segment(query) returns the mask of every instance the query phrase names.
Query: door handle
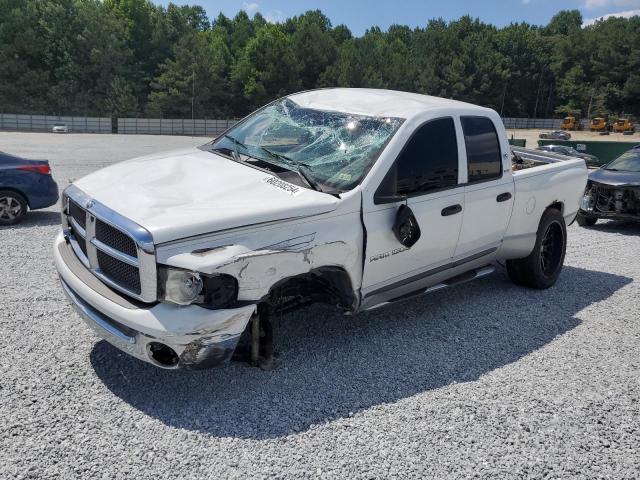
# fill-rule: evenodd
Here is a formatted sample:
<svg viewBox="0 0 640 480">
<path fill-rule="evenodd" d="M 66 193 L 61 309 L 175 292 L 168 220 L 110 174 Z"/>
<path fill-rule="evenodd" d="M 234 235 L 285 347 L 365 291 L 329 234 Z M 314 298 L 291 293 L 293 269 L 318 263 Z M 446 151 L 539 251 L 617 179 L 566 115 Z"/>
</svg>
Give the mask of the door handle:
<svg viewBox="0 0 640 480">
<path fill-rule="evenodd" d="M 502 202 L 507 201 L 512 198 L 512 194 L 509 192 L 505 192 L 501 194 L 500 194 L 496 197 L 496 201 L 498 202 Z"/>
<path fill-rule="evenodd" d="M 444 216 L 448 216 L 456 214 L 462 211 L 462 206 L 458 204 L 454 205 L 452 205 L 444 208 L 443 210 L 442 208 L 441 215 Z"/>
</svg>

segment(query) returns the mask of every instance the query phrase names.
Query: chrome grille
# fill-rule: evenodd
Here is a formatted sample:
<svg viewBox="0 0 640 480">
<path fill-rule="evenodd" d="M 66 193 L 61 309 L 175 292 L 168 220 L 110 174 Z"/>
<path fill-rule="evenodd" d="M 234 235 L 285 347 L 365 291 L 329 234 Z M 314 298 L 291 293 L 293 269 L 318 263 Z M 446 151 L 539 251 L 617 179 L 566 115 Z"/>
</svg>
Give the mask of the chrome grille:
<svg viewBox="0 0 640 480">
<path fill-rule="evenodd" d="M 87 257 L 86 242 L 84 238 L 82 237 L 77 236 L 76 239 L 78 245 L 84 256 Z"/>
<path fill-rule="evenodd" d="M 95 226 L 96 239 L 114 249 L 124 253 L 132 257 L 137 258 L 137 249 L 134 240 L 122 232 L 98 219 L 96 219 L 96 228 Z"/>
<path fill-rule="evenodd" d="M 113 281 L 133 292 L 140 295 L 140 277 L 138 268 L 118 260 L 99 250 L 98 249 L 97 254 L 99 267 L 102 273 L 108 277 Z"/>
<path fill-rule="evenodd" d="M 69 213 L 71 217 L 75 220 L 82 229 L 86 229 L 86 214 L 84 209 L 83 209 L 73 201 L 69 201 Z"/>
<path fill-rule="evenodd" d="M 89 197 L 72 184 L 65 190 L 63 198 L 64 211 L 62 219 L 64 233 L 70 242 L 75 253 L 87 268 L 107 285 L 132 297 L 149 303 L 156 301 L 157 293 L 155 250 L 152 238 L 147 230 Z"/>
</svg>

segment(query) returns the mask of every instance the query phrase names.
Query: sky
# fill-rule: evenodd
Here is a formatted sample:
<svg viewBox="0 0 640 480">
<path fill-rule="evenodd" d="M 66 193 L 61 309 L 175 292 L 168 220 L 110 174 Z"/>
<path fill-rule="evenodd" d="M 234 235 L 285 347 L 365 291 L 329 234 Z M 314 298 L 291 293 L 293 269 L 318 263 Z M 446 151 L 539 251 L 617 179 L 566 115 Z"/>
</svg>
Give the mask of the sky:
<svg viewBox="0 0 640 480">
<path fill-rule="evenodd" d="M 581 11 L 586 24 L 615 13 L 624 16 L 640 15 L 640 0 L 430 0 L 255 0 L 153 0 L 165 6 L 169 3 L 199 5 L 205 8 L 210 18 L 214 18 L 221 12 L 232 18 L 241 8 L 251 15 L 259 11 L 269 22 L 277 22 L 309 10 L 321 9 L 331 20 L 333 25 L 346 24 L 356 36 L 362 35 L 368 27 L 376 25 L 385 30 L 392 24 L 408 25 L 412 27 L 425 26 L 428 19 L 443 17 L 446 20 L 453 20 L 467 14 L 497 26 L 503 26 L 513 22 L 525 22 L 542 25 L 546 24 L 554 14 L 563 9 L 577 9 Z"/>
</svg>

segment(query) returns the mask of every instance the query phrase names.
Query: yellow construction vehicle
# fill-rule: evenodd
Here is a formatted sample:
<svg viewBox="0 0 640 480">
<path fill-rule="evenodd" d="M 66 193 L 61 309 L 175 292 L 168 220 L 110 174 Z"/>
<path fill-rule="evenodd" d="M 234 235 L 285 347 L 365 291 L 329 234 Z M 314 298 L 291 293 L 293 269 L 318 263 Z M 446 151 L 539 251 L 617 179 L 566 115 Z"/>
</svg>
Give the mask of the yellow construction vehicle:
<svg viewBox="0 0 640 480">
<path fill-rule="evenodd" d="M 629 118 L 620 118 L 614 123 L 613 128 L 614 132 L 621 133 L 629 132 L 634 133 L 635 131 L 635 126 Z"/>
<path fill-rule="evenodd" d="M 608 123 L 607 118 L 603 117 L 596 117 L 592 119 L 589 127 L 590 131 L 595 132 L 605 132 L 609 130 L 609 126 Z"/>
<path fill-rule="evenodd" d="M 561 121 L 560 129 L 573 131 L 574 130 L 582 130 L 582 126 L 579 118 L 578 118 L 574 116 L 569 116 L 564 118 L 562 122 Z"/>
</svg>

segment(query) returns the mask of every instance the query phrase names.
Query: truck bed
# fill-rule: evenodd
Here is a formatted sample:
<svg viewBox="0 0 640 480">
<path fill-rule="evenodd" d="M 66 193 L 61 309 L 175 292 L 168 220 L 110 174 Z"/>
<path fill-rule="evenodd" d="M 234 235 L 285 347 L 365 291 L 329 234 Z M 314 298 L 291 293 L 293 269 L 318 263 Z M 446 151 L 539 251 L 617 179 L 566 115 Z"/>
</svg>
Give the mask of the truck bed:
<svg viewBox="0 0 640 480">
<path fill-rule="evenodd" d="M 515 199 L 511 218 L 504 239 L 500 254 L 501 258 L 522 258 L 530 253 L 535 243 L 538 224 L 544 210 L 552 206 L 560 209 L 567 224 L 571 223 L 577 214 L 579 202 L 585 189 L 587 178 L 587 169 L 585 160 L 551 153 L 517 147 L 512 147 L 512 158 Z"/>
<path fill-rule="evenodd" d="M 521 147 L 511 147 L 512 155 L 512 166 L 513 172 L 515 172 L 553 163 L 564 162 L 570 160 L 574 160 L 574 158 L 550 152 L 523 148 Z"/>
</svg>

